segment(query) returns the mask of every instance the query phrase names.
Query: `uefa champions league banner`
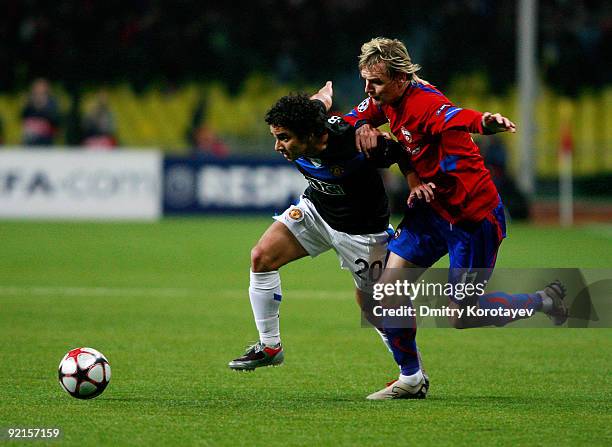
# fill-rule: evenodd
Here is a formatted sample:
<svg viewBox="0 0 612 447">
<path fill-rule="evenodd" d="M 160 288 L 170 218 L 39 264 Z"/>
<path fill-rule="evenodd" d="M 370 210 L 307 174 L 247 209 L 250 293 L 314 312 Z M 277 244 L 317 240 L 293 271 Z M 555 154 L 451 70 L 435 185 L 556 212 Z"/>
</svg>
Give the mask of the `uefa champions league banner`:
<svg viewBox="0 0 612 447">
<path fill-rule="evenodd" d="M 163 202 L 164 214 L 237 213 L 280 213 L 297 200 L 307 186 L 307 182 L 295 167 L 283 159 L 231 158 L 226 159 L 206 158 L 187 159 L 167 157 L 164 161 L 164 189 Z"/>
<path fill-rule="evenodd" d="M 159 151 L 145 150 L 90 151 L 71 148 L 59 149 L 54 147 L 46 150 L 26 148 L 12 148 L 0 151 L 0 218 L 65 219 L 122 219 L 153 220 L 161 217 L 161 178 L 162 156 Z"/>
</svg>

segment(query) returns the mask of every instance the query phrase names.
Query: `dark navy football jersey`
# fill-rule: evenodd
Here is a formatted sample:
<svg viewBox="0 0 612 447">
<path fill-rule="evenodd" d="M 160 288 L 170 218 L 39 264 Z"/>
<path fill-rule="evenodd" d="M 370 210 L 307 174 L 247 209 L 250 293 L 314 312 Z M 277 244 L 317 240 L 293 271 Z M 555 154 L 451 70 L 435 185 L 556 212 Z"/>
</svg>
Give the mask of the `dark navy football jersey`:
<svg viewBox="0 0 612 447">
<path fill-rule="evenodd" d="M 381 232 L 387 230 L 390 212 L 388 201 L 381 176 L 377 170 L 409 158 L 401 145 L 394 141 L 379 137 L 379 146 L 369 159 L 357 150 L 355 142 L 355 129 L 338 115 L 328 118 L 327 129 L 329 137 L 326 149 L 316 158 L 304 157 L 295 160 L 295 164 L 308 181 L 309 185 L 304 194 L 314 205 L 321 216 L 333 229 L 350 234 L 364 234 Z"/>
</svg>

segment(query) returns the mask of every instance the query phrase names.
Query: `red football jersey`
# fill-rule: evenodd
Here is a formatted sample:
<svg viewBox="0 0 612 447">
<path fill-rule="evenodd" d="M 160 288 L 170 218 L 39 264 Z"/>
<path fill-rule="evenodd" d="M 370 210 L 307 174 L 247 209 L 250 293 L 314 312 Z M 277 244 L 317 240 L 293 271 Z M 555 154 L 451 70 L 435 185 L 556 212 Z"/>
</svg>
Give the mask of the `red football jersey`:
<svg viewBox="0 0 612 447">
<path fill-rule="evenodd" d="M 451 223 L 481 221 L 498 203 L 498 193 L 478 148 L 472 139 L 470 133 L 484 133 L 482 125 L 482 113 L 457 107 L 432 85 L 413 80 L 397 105 L 377 105 L 371 98 L 367 98 L 345 116 L 345 120 L 356 127 L 366 122 L 377 128 L 388 121 L 392 132 L 410 154 L 413 168 L 423 182 L 432 182 L 436 185 L 435 194 L 436 198 L 431 203 L 432 208 Z"/>
</svg>

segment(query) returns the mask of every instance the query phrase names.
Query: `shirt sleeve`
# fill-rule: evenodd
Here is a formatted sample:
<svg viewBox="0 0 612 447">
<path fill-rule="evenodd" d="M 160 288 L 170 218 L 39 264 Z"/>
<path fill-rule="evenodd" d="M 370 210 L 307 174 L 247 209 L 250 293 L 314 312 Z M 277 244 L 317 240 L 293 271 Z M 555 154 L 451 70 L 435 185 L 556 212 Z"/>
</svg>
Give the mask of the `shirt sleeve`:
<svg viewBox="0 0 612 447">
<path fill-rule="evenodd" d="M 418 126 L 420 130 L 427 134 L 438 134 L 447 130 L 462 130 L 472 133 L 485 134 L 482 124 L 482 113 L 474 110 L 466 109 L 456 106 L 443 97 L 426 96 L 423 100 L 422 98 L 417 105 L 416 109 L 421 111 L 418 117 Z"/>
<path fill-rule="evenodd" d="M 401 144 L 394 140 L 387 139 L 382 136 L 379 136 L 377 142 L 377 146 L 371 154 L 371 161 L 376 167 L 383 168 L 387 168 L 396 163 L 398 164 L 403 171 L 407 170 L 411 172 L 412 168 L 410 161 L 410 157 Z"/>
<path fill-rule="evenodd" d="M 357 128 L 366 123 L 374 127 L 378 127 L 388 121 L 384 113 L 378 105 L 376 105 L 372 99 L 368 97 L 343 117 L 345 121 L 352 125 L 353 127 Z"/>
<path fill-rule="evenodd" d="M 326 114 L 327 114 L 327 110 L 325 105 L 321 100 L 317 99 L 313 99 L 310 101 L 312 101 L 320 107 L 322 112 Z"/>
</svg>

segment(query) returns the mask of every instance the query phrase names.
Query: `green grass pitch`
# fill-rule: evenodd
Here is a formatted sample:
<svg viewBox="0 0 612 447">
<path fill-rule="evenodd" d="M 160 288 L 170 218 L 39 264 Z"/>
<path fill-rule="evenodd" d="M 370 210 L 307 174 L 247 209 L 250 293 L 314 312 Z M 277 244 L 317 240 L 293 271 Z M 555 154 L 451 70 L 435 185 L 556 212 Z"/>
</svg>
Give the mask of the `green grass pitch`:
<svg viewBox="0 0 612 447">
<path fill-rule="evenodd" d="M 478 330 L 422 329 L 418 339 L 432 382 L 429 398 L 423 401 L 368 402 L 364 397 L 397 375 L 393 361 L 374 331 L 361 328 L 349 273 L 340 270 L 334 254 L 302 260 L 282 269 L 284 296 L 280 321 L 286 353 L 285 366 L 246 373 L 231 372 L 225 365 L 256 337 L 247 292 L 250 248 L 272 220 L 265 218 L 168 219 L 156 224 L 98 223 L 0 222 L 0 427 L 60 427 L 63 431 L 60 445 L 383 445 L 612 445 L 612 329 L 482 329 Z M 579 267 L 612 268 L 612 230 L 605 226 L 569 230 L 513 225 L 499 255 L 498 267 Z M 107 355 L 114 375 L 105 393 L 91 401 L 78 401 L 62 391 L 57 382 L 57 366 L 65 351 L 78 346 L 91 346 Z"/>
</svg>

